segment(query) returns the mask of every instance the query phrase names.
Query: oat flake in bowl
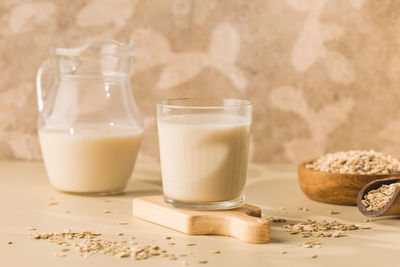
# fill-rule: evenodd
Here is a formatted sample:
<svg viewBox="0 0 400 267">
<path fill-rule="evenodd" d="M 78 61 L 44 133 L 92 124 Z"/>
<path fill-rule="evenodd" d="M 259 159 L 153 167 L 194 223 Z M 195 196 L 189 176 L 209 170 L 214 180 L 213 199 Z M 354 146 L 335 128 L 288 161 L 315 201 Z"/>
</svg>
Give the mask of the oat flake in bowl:
<svg viewBox="0 0 400 267">
<path fill-rule="evenodd" d="M 365 207 L 366 210 L 370 212 L 373 211 L 377 211 L 387 205 L 393 197 L 398 187 L 400 187 L 400 182 L 395 182 L 397 183 L 385 184 L 384 184 L 380 187 L 376 189 L 372 190 L 371 190 L 365 195 L 363 200 L 361 200 L 361 204 Z"/>
<path fill-rule="evenodd" d="M 385 156 L 381 153 L 371 150 L 369 151 L 353 150 L 354 151 L 330 153 L 323 156 L 309 163 L 305 167 L 311 170 L 331 173 L 360 174 L 364 175 L 377 174 L 385 174 L 400 173 L 400 161 L 390 155 Z"/>
</svg>

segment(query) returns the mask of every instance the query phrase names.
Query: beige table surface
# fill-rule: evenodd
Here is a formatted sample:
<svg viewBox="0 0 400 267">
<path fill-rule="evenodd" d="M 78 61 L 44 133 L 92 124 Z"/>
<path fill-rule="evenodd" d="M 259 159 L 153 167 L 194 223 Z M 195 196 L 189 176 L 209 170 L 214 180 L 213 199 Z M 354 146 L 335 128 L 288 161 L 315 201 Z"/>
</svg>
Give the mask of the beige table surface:
<svg viewBox="0 0 400 267">
<path fill-rule="evenodd" d="M 400 266 L 400 221 L 396 219 L 381 219 L 370 222 L 364 222 L 356 207 L 328 205 L 308 200 L 298 187 L 295 165 L 250 165 L 246 196 L 247 202 L 259 206 L 263 209 L 264 217 L 275 216 L 283 217 L 296 222 L 309 218 L 334 220 L 373 226 L 371 230 L 350 231 L 348 236 L 340 238 L 318 238 L 323 244 L 322 248 L 303 248 L 296 245 L 306 239 L 284 232 L 280 223 L 271 223 L 271 242 L 266 244 L 248 244 L 229 237 L 217 236 L 188 236 L 136 218 L 131 216 L 131 201 L 134 196 L 161 193 L 160 171 L 158 166 L 138 164 L 125 194 L 107 197 L 86 197 L 65 194 L 55 191 L 48 182 L 42 163 L 10 162 L 0 162 L 0 266 L 97 266 L 182 266 L 182 261 L 186 260 L 190 266 L 353 266 Z M 41 232 L 61 231 L 68 229 L 75 231 L 89 230 L 102 233 L 107 240 L 119 240 L 134 236 L 140 244 L 156 244 L 176 254 L 194 252 L 190 256 L 174 261 L 155 257 L 142 261 L 136 261 L 131 258 L 120 259 L 112 256 L 98 255 L 82 258 L 73 248 L 64 259 L 53 255 L 61 251 L 61 247 L 46 240 L 30 240 L 29 236 L 33 231 L 24 230 L 25 227 L 35 227 Z M 176 246 L 169 246 L 167 240 L 162 238 L 167 235 L 173 236 Z M 48 206 L 51 196 L 60 201 L 58 205 Z M 128 221 L 129 225 L 114 225 L 115 221 Z M 333 209 L 341 212 L 337 215 L 331 215 L 327 212 Z M 208 264 L 199 265 L 196 261 L 206 259 Z M 216 248 L 223 253 L 217 255 L 210 252 Z M 297 210 L 300 206 L 308 208 L 309 212 Z M 312 259 L 306 258 L 312 254 L 317 254 L 318 258 Z M 186 243 L 197 243 L 195 247 L 187 247 Z M 116 236 L 116 232 L 123 232 L 125 236 Z M 104 213 L 105 209 L 112 210 L 109 214 Z M 280 253 L 287 250 L 286 256 Z M 281 207 L 286 208 L 286 212 L 282 211 Z"/>
</svg>

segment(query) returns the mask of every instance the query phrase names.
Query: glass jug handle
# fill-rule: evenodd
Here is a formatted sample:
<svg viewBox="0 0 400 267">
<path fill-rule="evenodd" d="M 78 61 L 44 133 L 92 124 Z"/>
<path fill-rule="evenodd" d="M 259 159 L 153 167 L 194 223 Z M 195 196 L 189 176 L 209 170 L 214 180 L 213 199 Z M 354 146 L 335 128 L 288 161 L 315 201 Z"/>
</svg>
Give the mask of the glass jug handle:
<svg viewBox="0 0 400 267">
<path fill-rule="evenodd" d="M 51 64 L 49 59 L 47 59 L 40 66 L 36 76 L 36 84 L 37 96 L 37 100 L 38 108 L 39 112 L 43 112 L 44 104 L 46 100 L 46 96 L 47 94 L 46 90 L 42 89 L 47 89 L 42 87 L 42 77 L 43 73 L 47 70 L 51 70 Z M 49 76 L 47 83 L 47 85 L 49 85 L 51 80 L 51 76 Z"/>
</svg>

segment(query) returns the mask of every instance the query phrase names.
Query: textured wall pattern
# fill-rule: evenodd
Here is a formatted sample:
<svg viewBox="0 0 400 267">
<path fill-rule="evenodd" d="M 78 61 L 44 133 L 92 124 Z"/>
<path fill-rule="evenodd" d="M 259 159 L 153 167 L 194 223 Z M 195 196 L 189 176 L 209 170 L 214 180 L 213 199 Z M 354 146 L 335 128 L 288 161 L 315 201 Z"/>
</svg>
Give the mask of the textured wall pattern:
<svg viewBox="0 0 400 267">
<path fill-rule="evenodd" d="M 297 161 L 330 151 L 356 149 L 374 149 L 397 155 L 400 148 L 400 105 L 400 2 L 395 0 L 220 0 L 122 0 L 58 1 L 2 0 L 0 4 L 0 159 L 41 159 L 36 132 L 36 106 L 34 81 L 37 68 L 46 57 L 51 45 L 71 38 L 108 38 L 124 41 L 134 37 L 136 44 L 136 58 L 131 77 L 134 96 L 145 117 L 146 131 L 139 159 L 143 161 L 158 160 L 158 149 L 155 120 L 155 102 L 163 98 L 201 96 L 214 96 L 232 98 L 247 98 L 254 102 L 255 108 L 251 159 L 260 162 Z"/>
</svg>

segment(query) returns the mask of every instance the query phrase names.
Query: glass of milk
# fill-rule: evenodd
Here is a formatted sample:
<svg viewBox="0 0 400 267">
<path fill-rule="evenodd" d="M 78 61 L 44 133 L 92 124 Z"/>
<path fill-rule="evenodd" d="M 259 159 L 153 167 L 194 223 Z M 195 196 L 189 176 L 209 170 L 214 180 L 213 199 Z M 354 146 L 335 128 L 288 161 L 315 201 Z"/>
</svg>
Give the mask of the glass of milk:
<svg viewBox="0 0 400 267">
<path fill-rule="evenodd" d="M 234 208 L 243 203 L 248 161 L 249 136 L 252 119 L 252 104 L 248 100 L 209 98 L 186 98 L 165 100 L 157 103 L 157 118 L 163 189 L 165 200 L 168 205 L 182 208 L 207 210 L 226 209 Z"/>
<path fill-rule="evenodd" d="M 121 43 L 109 40 L 97 40 L 99 41 L 65 43 L 51 49 L 49 58 L 41 66 L 37 75 L 37 91 L 39 115 L 38 120 L 38 133 L 43 157 L 47 173 L 51 184 L 58 190 L 71 193 L 86 194 L 113 194 L 121 192 L 125 187 L 131 176 L 140 147 L 143 128 L 143 120 L 132 95 L 129 73 L 133 54 L 133 42 Z"/>
</svg>

